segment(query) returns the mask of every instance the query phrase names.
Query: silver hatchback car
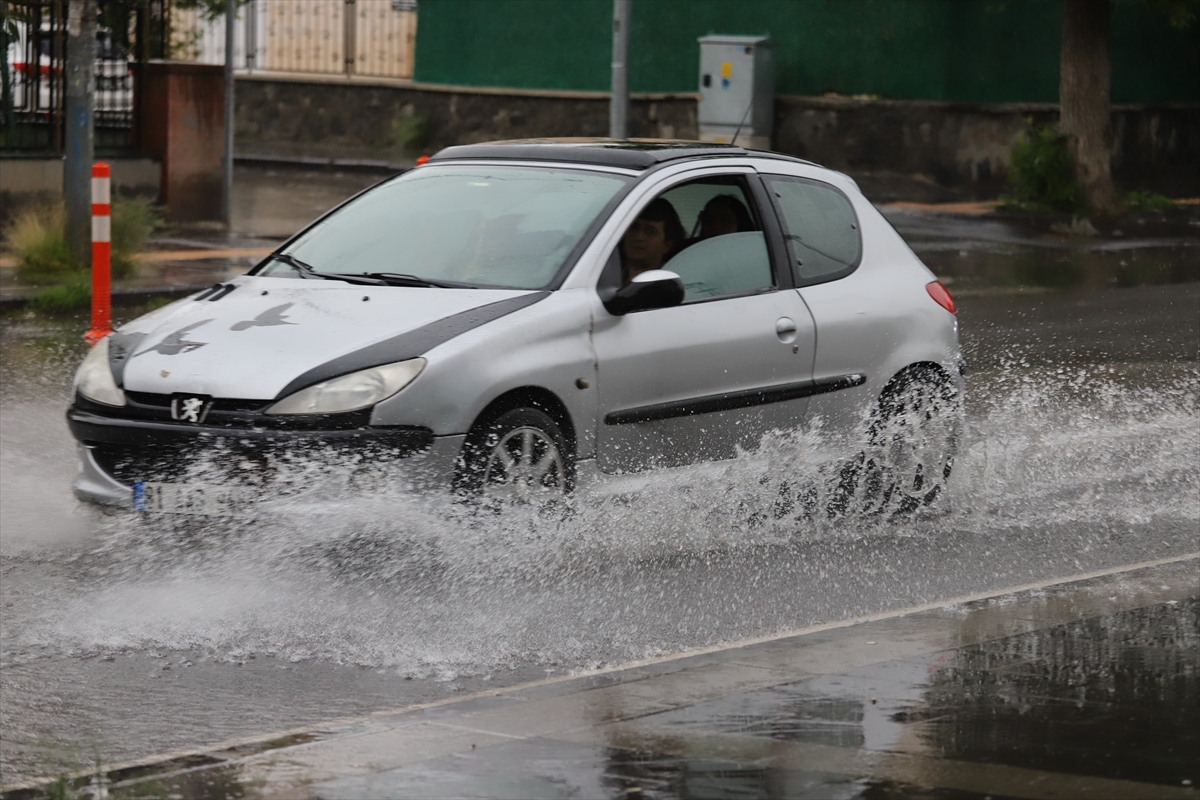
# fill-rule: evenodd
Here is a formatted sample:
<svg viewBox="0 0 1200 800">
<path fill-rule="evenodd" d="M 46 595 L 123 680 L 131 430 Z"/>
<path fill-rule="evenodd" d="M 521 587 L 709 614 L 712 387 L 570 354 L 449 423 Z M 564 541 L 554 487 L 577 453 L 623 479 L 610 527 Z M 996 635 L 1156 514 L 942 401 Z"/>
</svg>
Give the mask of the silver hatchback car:
<svg viewBox="0 0 1200 800">
<path fill-rule="evenodd" d="M 214 511 L 298 452 L 350 452 L 358 464 L 398 464 L 417 484 L 512 500 L 551 497 L 622 474 L 731 457 L 771 433 L 820 418 L 824 433 L 844 438 L 850 448 L 841 477 L 847 495 L 870 496 L 877 506 L 909 511 L 936 497 L 951 468 L 962 379 L 954 304 L 948 293 L 848 177 L 796 158 L 707 143 L 654 141 L 534 140 L 448 147 L 422 165 L 359 194 L 311 224 L 248 273 L 128 323 L 94 347 L 77 374 L 75 399 L 67 415 L 82 462 L 73 487 L 82 499 L 152 511 Z M 210 481 L 214 462 L 229 467 L 220 489 Z"/>
</svg>

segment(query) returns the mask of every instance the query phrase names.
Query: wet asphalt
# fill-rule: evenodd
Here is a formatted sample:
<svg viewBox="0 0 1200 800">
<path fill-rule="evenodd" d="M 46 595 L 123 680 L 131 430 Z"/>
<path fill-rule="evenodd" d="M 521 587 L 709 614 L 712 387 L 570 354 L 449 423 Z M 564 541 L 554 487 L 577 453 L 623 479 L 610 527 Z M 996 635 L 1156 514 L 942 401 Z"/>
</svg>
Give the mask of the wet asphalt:
<svg viewBox="0 0 1200 800">
<path fill-rule="evenodd" d="M 751 529 L 733 508 L 770 502 L 757 487 L 783 469 L 818 474 L 820 467 L 788 445 L 660 487 L 653 498 L 596 506 L 580 521 L 554 529 L 481 525 L 402 497 L 337 498 L 248 526 L 150 525 L 79 505 L 68 493 L 74 453 L 62 419 L 83 320 L 6 313 L 0 328 L 4 380 L 0 385 L 0 781 L 2 785 L 151 756 L 478 692 L 1038 582 L 1200 551 L 1200 236 L 1188 220 L 1151 234 L 1072 238 L 1002 218 L 884 210 L 912 247 L 955 293 L 968 364 L 968 432 L 946 506 L 936 515 L 897 525 L 871 520 L 806 520 L 784 531 Z M 858 695 L 791 678 L 735 692 L 736 680 L 700 702 L 652 710 L 655 743 L 674 730 L 684 743 L 626 746 L 615 740 L 519 737 L 468 759 L 453 749 L 409 765 L 313 790 L 313 796 L 622 796 L 967 797 L 1005 792 L 949 777 L 934 763 L 973 764 L 1118 781 L 1193 794 L 1182 782 L 1197 780 L 1196 561 L 1172 567 L 1173 597 L 1141 604 L 1126 583 L 1105 584 L 1125 603 L 1115 611 L 1078 609 L 1028 631 L 1013 621 L 992 636 L 899 657 L 904 678 L 867 709 Z M 160 249 L 264 247 L 376 176 L 239 169 L 239 216 L 249 222 L 234 240 L 206 230 L 177 232 Z M 184 796 L 239 796 L 263 791 L 236 768 L 178 790 Z M 871 771 L 860 761 L 881 728 L 898 737 L 879 752 L 920 754 L 919 764 Z M 200 283 L 241 270 L 253 261 L 214 258 L 171 267 Z M 967 636 L 972 612 L 935 613 L 941 636 Z M 1011 796 L 1071 796 L 1081 785 L 1067 782 L 1059 795 L 1013 789 Z M 499 774 L 511 788 L 489 792 L 486 777 Z M 178 793 L 158 783 L 149 795 Z"/>
</svg>

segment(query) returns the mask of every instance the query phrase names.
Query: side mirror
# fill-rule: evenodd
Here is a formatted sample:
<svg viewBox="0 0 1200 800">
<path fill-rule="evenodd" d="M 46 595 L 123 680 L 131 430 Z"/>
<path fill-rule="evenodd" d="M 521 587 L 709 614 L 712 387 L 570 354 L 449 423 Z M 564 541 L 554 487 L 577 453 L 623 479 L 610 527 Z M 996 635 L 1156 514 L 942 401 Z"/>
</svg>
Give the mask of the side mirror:
<svg viewBox="0 0 1200 800">
<path fill-rule="evenodd" d="M 670 307 L 680 304 L 684 298 L 684 288 L 681 278 L 673 272 L 667 270 L 659 269 L 645 272 L 633 278 L 631 282 L 603 301 L 605 307 L 611 314 L 619 316 L 630 312 L 649 309 Z"/>
</svg>

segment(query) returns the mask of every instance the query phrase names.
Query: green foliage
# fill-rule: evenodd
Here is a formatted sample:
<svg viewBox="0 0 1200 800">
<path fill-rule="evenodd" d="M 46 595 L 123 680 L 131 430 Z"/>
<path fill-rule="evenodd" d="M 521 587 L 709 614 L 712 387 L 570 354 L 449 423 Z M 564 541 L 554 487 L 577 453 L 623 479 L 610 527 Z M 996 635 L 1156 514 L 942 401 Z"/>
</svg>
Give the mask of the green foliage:
<svg viewBox="0 0 1200 800">
<path fill-rule="evenodd" d="M 31 206 L 13 218 L 4 230 L 5 247 L 15 254 L 18 266 L 18 278 L 23 282 L 35 285 L 58 282 L 79 271 L 81 266 L 74 257 L 65 237 L 65 217 L 63 203 L 57 202 Z"/>
<path fill-rule="evenodd" d="M 90 278 L 80 273 L 72 276 L 63 283 L 42 290 L 30 301 L 28 306 L 31 310 L 43 313 L 62 313 L 89 308 L 91 301 L 91 291 Z"/>
<path fill-rule="evenodd" d="M 146 197 L 114 197 L 111 222 L 112 252 L 112 275 L 114 279 L 126 278 L 134 272 L 133 255 L 141 250 L 149 238 L 164 226 L 165 218 L 162 209 Z"/>
<path fill-rule="evenodd" d="M 1200 11 L 1200 0 L 1142 0 L 1150 9 L 1167 17 L 1171 26 L 1177 29 L 1187 29 L 1195 22 Z"/>
<path fill-rule="evenodd" d="M 390 130 L 381 141 L 377 143 L 380 147 L 398 150 L 411 155 L 415 155 L 427 145 L 429 140 L 429 128 L 428 119 L 422 114 L 412 112 L 393 120 Z"/>
<path fill-rule="evenodd" d="M 69 785 L 68 780 L 65 776 L 60 776 L 55 782 L 46 786 L 46 797 L 50 800 L 72 800 L 76 796 Z"/>
<path fill-rule="evenodd" d="M 1173 201 L 1161 194 L 1150 192 L 1139 192 L 1135 191 L 1128 194 L 1125 201 L 1126 208 L 1130 210 L 1142 210 L 1147 211 L 1170 210 L 1175 209 L 1176 205 Z"/>
<path fill-rule="evenodd" d="M 18 278 L 26 284 L 41 285 L 68 282 L 84 272 L 82 264 L 74 258 L 65 235 L 65 212 L 62 201 L 31 206 L 14 218 L 4 230 L 5 247 L 16 255 Z M 164 216 L 161 208 L 145 198 L 117 196 L 113 198 L 111 225 L 112 245 L 111 272 L 113 279 L 123 279 L 133 274 L 135 267 L 134 256 L 152 235 L 164 225 Z"/>
<path fill-rule="evenodd" d="M 1012 150 L 1008 178 L 1011 194 L 1003 198 L 1005 207 L 1038 212 L 1075 212 L 1081 210 L 1079 190 L 1065 138 L 1054 124 L 1032 127 L 1027 133 L 1022 135 Z"/>
</svg>

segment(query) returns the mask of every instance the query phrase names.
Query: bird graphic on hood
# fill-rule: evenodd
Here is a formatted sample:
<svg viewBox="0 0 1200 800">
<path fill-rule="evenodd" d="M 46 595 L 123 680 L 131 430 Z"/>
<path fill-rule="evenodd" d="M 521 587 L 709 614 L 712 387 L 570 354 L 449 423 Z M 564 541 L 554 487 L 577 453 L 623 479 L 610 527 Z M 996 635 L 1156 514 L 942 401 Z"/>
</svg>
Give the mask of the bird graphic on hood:
<svg viewBox="0 0 1200 800">
<path fill-rule="evenodd" d="M 204 346 L 208 343 L 185 340 L 185 336 L 192 330 L 214 320 L 206 319 L 186 326 L 170 334 L 157 344 L 137 353 L 135 357 L 152 351 L 169 356 L 189 352 Z"/>
<path fill-rule="evenodd" d="M 236 322 L 229 329 L 233 331 L 243 331 L 252 327 L 261 326 L 293 325 L 297 323 L 287 321 L 286 311 L 292 307 L 293 303 L 286 303 L 268 309 L 262 312 L 254 319 Z"/>
</svg>

